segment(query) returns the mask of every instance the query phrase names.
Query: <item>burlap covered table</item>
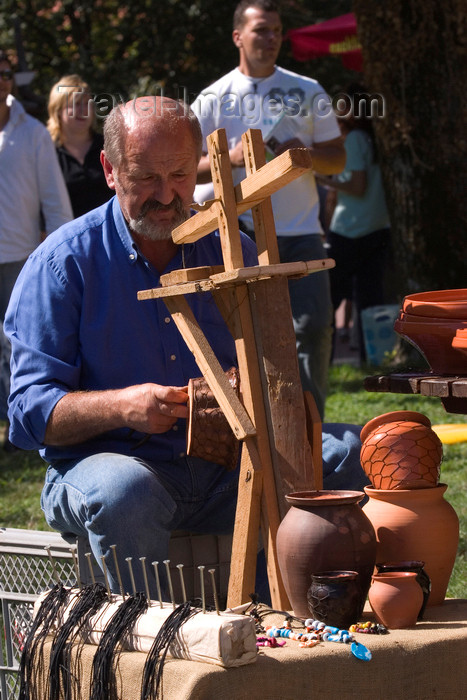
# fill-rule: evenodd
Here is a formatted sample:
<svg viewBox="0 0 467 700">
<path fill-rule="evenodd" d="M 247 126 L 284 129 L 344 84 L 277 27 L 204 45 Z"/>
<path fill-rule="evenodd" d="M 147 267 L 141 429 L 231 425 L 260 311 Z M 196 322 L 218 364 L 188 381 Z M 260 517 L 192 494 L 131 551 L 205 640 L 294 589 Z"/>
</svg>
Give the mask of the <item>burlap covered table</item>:
<svg viewBox="0 0 467 700">
<path fill-rule="evenodd" d="M 466 697 L 467 679 L 467 600 L 450 599 L 441 606 L 427 609 L 424 620 L 411 629 L 395 630 L 384 636 L 358 634 L 357 638 L 371 650 L 373 658 L 368 662 L 358 660 L 351 655 L 349 646 L 335 643 L 322 643 L 311 649 L 300 649 L 297 642 L 288 640 L 283 648 L 262 648 L 256 662 L 236 669 L 227 669 L 203 663 L 169 659 L 164 666 L 162 699 L 167 700 L 297 700 L 356 698 L 360 700 L 442 700 Z M 121 653 L 117 670 L 118 700 L 140 700 L 141 677 L 146 655 L 138 652 Z M 87 700 L 89 696 L 89 677 L 92 658 L 96 647 L 85 646 L 81 655 L 81 695 L 73 700 Z M 42 662 L 48 665 L 47 645 Z"/>
</svg>

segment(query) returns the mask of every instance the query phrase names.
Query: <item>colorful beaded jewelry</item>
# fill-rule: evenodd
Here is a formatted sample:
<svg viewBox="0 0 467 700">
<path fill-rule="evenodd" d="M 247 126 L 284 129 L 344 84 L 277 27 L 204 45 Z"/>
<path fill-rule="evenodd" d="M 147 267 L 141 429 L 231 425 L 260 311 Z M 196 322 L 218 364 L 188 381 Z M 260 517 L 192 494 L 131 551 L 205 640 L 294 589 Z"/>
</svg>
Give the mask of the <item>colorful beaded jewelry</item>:
<svg viewBox="0 0 467 700">
<path fill-rule="evenodd" d="M 349 629 L 350 632 L 358 633 L 373 634 L 387 634 L 388 630 L 385 626 L 379 623 L 366 622 L 364 623 L 357 623 L 350 626 Z"/>
</svg>

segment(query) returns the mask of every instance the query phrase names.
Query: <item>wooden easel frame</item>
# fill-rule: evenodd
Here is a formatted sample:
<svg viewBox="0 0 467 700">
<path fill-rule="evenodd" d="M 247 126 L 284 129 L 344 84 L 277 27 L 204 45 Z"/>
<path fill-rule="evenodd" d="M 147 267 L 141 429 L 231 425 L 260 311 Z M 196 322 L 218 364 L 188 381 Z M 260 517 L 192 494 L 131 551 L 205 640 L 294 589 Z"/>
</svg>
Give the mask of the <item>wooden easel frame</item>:
<svg viewBox="0 0 467 700">
<path fill-rule="evenodd" d="M 195 241 L 219 228 L 224 264 L 224 268 L 194 268 L 175 271 L 161 278 L 162 287 L 137 293 L 140 300 L 162 297 L 235 434 L 243 443 L 227 605 L 232 606 L 247 602 L 254 589 L 259 532 L 261 528 L 267 558 L 268 576 L 273 606 L 288 610 L 289 604 L 278 566 L 276 547 L 277 529 L 287 509 L 284 495 L 292 491 L 318 489 L 322 488 L 320 441 L 321 426 L 311 397 L 304 399 L 301 389 L 288 289 L 288 278 L 302 276 L 333 267 L 331 259 L 280 264 L 270 195 L 311 168 L 311 157 L 307 149 L 292 149 L 266 164 L 261 132 L 252 129 L 242 135 L 247 177 L 234 188 L 225 130 L 220 129 L 209 136 L 208 143 L 215 197 L 194 216 L 173 231 L 173 241 L 179 244 Z M 218 304 L 235 339 L 241 386 L 241 402 L 237 397 L 183 295 L 210 290 Z M 237 216 L 248 209 L 252 208 L 259 261 L 259 266 L 245 268 Z M 310 442 L 314 443 L 312 456 Z"/>
</svg>

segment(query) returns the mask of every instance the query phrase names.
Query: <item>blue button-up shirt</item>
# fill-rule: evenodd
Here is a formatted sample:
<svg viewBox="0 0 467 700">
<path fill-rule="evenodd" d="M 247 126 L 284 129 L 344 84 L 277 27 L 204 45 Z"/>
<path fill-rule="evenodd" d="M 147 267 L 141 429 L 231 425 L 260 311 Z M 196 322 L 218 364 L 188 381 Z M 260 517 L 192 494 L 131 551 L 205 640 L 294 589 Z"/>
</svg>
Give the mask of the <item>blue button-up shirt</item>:
<svg viewBox="0 0 467 700">
<path fill-rule="evenodd" d="M 56 403 L 69 391 L 115 389 L 148 382 L 164 385 L 185 386 L 190 378 L 200 376 L 200 370 L 171 317 L 162 299 L 137 301 L 137 291 L 160 286 L 160 275 L 140 252 L 129 232 L 116 196 L 109 202 L 57 230 L 28 258 L 13 290 L 4 326 L 12 345 L 11 388 L 9 403 L 10 440 L 22 449 L 38 449 L 46 461 L 82 457 L 104 451 L 136 455 L 144 459 L 171 460 L 186 452 L 185 421 L 181 420 L 168 432 L 152 436 L 144 445 L 134 448 L 143 436 L 126 428 L 108 432 L 86 442 L 67 447 L 43 446 L 47 422 Z M 234 342 L 210 293 L 196 293 L 186 298 L 224 370 L 237 363 Z M 219 233 L 215 232 L 193 243 L 180 247 L 164 273 L 180 268 L 223 264 Z M 245 267 L 257 264 L 256 248 L 250 239 L 242 234 Z"/>
</svg>

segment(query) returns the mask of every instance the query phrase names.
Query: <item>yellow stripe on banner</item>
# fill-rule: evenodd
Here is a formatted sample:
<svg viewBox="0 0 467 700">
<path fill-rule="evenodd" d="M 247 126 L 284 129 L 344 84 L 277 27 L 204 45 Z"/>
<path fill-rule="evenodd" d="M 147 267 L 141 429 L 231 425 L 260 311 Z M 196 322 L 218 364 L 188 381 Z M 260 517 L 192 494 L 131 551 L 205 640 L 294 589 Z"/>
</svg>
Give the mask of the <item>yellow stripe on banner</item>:
<svg viewBox="0 0 467 700">
<path fill-rule="evenodd" d="M 452 444 L 458 442 L 467 441 L 467 424 L 450 424 L 432 425 L 431 427 L 438 436 L 443 444 Z"/>
</svg>

